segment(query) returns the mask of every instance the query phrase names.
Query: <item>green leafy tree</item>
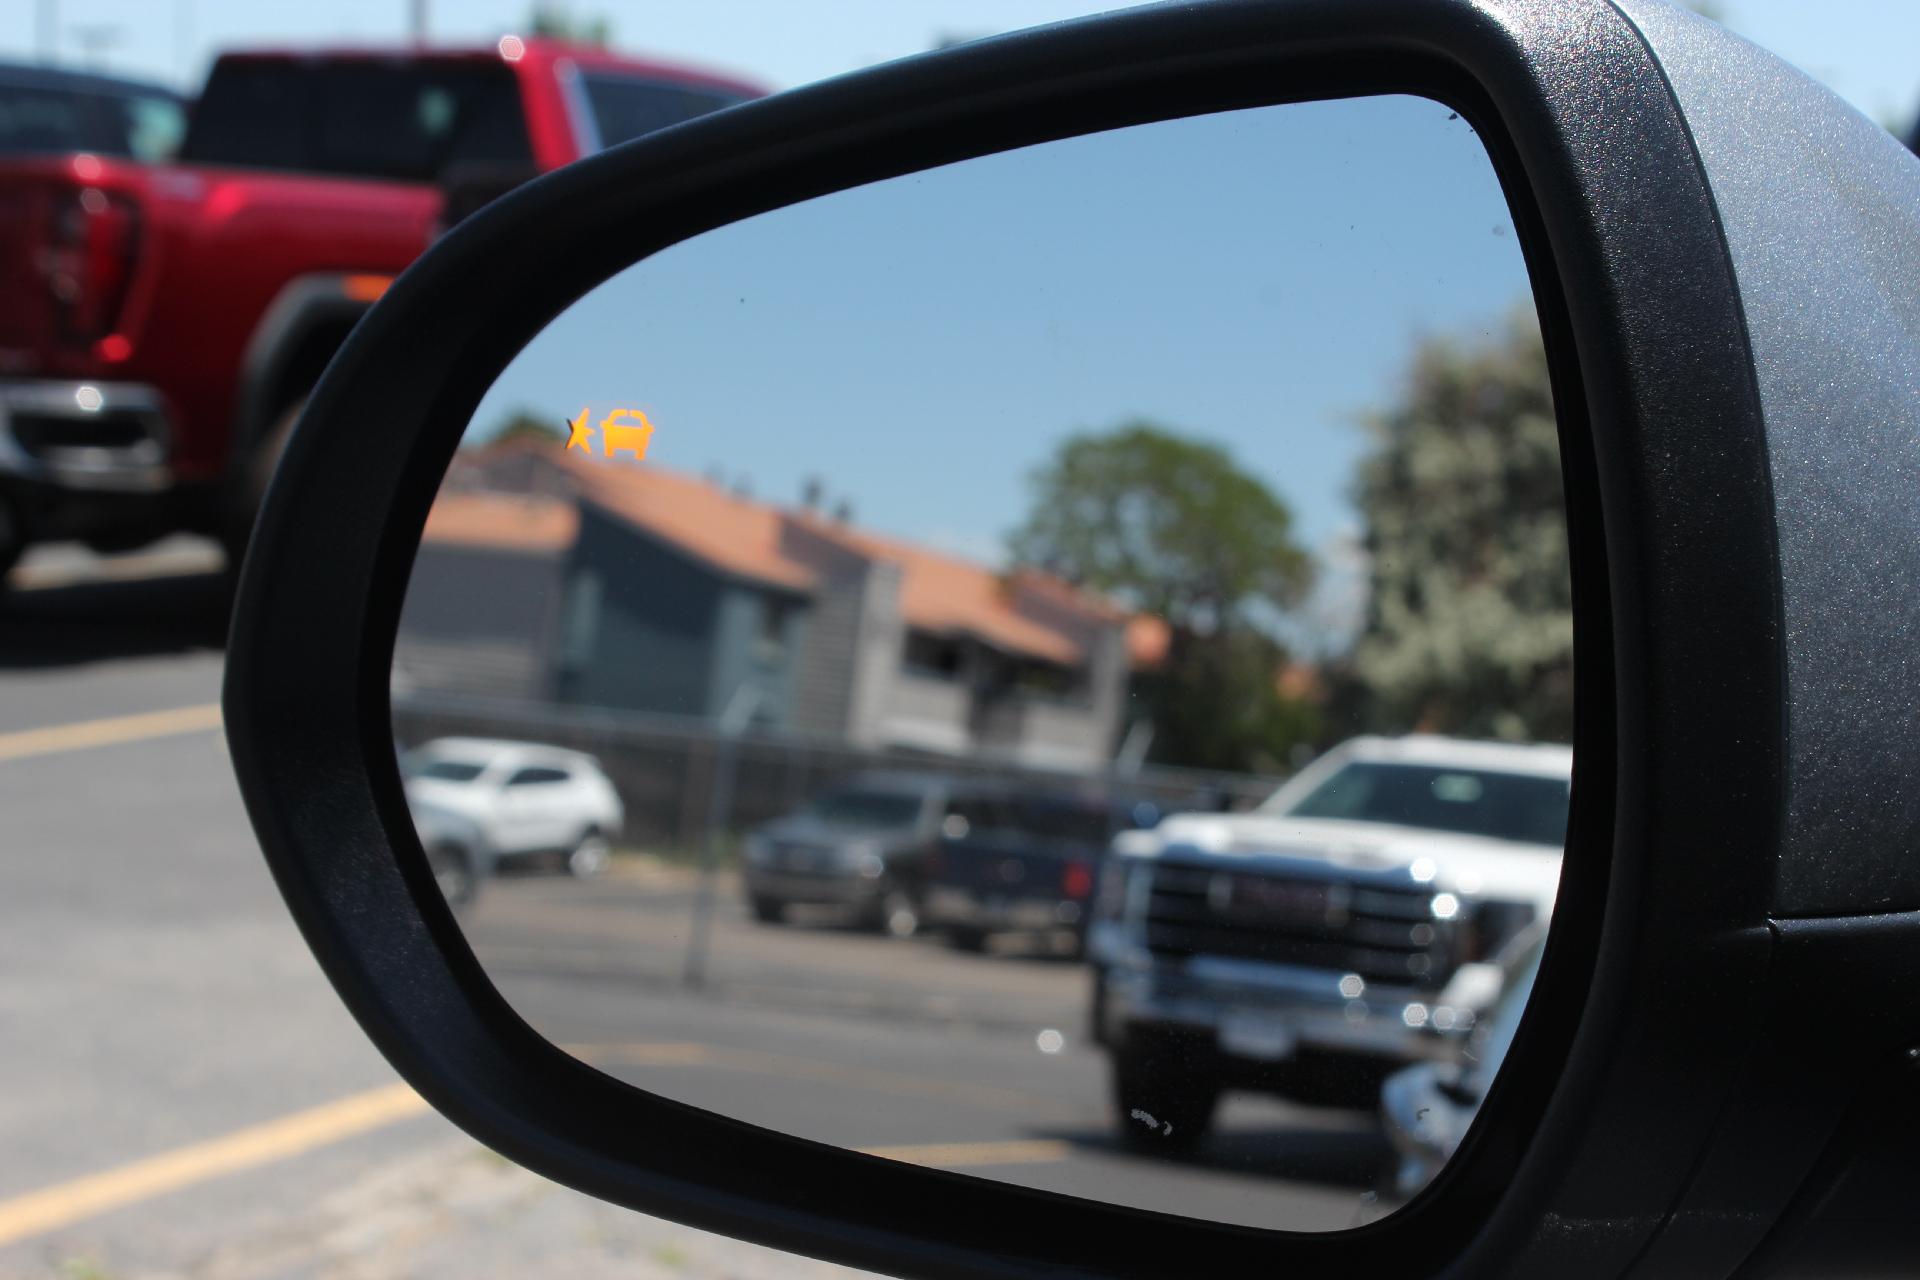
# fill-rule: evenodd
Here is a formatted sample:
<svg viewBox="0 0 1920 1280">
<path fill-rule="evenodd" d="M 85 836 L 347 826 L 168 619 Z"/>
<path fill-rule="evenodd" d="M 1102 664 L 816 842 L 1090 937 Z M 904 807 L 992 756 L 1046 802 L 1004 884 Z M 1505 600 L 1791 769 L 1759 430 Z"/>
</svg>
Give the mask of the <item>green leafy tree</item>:
<svg viewBox="0 0 1920 1280">
<path fill-rule="evenodd" d="M 1108 432 L 1072 435 L 1034 476 L 1029 517 L 1008 539 L 1013 559 L 1163 618 L 1172 631 L 1165 666 L 1142 681 L 1135 694 L 1145 699 L 1155 727 L 1152 756 L 1159 761 L 1200 767 L 1272 769 L 1283 764 L 1294 744 L 1313 732 L 1311 709 L 1282 697 L 1274 684 L 1286 653 L 1270 632 L 1272 622 L 1303 599 L 1313 580 L 1313 559 L 1295 540 L 1293 515 L 1285 503 L 1220 447 L 1185 437 L 1150 422 L 1131 422 Z"/>
<path fill-rule="evenodd" d="M 568 7 L 548 1 L 534 5 L 527 27 L 530 34 L 541 37 L 604 46 L 609 44 L 611 36 L 611 22 L 604 16 L 588 18 L 574 15 Z"/>
<path fill-rule="evenodd" d="M 491 442 L 502 443 L 525 440 L 546 444 L 564 442 L 568 436 L 566 425 L 558 420 L 550 420 L 524 408 L 513 412 L 491 437 Z"/>
<path fill-rule="evenodd" d="M 1378 730 L 1416 729 L 1514 739 L 1570 741 L 1572 710 L 1572 633 L 1571 590 L 1557 430 L 1547 367 L 1537 326 L 1529 315 L 1517 315 L 1497 338 L 1469 346 L 1431 339 L 1415 355 L 1402 403 L 1368 421 L 1375 449 L 1362 464 L 1357 492 L 1371 562 L 1369 612 L 1349 668 L 1365 693 L 1365 717 Z"/>
</svg>

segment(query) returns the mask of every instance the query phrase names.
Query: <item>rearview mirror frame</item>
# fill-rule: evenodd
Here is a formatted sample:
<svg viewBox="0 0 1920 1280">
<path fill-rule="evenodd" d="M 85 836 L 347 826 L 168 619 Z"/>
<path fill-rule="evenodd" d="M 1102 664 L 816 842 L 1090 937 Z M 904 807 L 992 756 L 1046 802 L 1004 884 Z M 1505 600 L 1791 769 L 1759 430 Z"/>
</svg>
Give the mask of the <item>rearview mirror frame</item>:
<svg viewBox="0 0 1920 1280">
<path fill-rule="evenodd" d="M 730 109 L 626 145 L 538 180 L 465 219 L 395 283 L 355 330 L 314 393 L 267 498 L 244 569 L 224 692 L 229 743 L 250 813 L 275 876 L 316 957 L 370 1037 L 425 1098 L 486 1144 L 548 1177 L 636 1209 L 787 1249 L 890 1272 L 945 1276 L 1166 1275 L 1208 1271 L 1426 1275 L 1453 1269 L 1601 1275 L 1640 1261 L 1689 1194 L 1767 1006 L 1774 875 L 1787 787 L 1780 553 L 1761 398 L 1728 242 L 1689 122 L 1644 34 L 1607 0 L 1228 0 L 1148 8 L 970 44 Z M 1461 112 L 1488 145 L 1531 269 L 1559 404 L 1574 573 L 1577 654 L 1575 790 L 1560 900 L 1537 987 L 1510 1058 L 1459 1156 L 1400 1214 L 1319 1237 L 1205 1223 L 907 1167 L 756 1128 L 633 1089 L 567 1055 L 527 1027 L 488 982 L 435 886 L 409 819 L 389 727 L 388 666 L 412 556 L 446 463 L 491 379 L 558 312 L 618 269 L 699 232 L 814 196 L 1016 146 L 1208 111 L 1385 92 L 1421 94 Z M 1711 1244 L 1742 1257 L 1766 1224 L 1722 1222 Z M 1813 1161 L 1826 1131 L 1795 1133 L 1797 1169 Z M 1701 23 L 1677 37 L 1709 51 L 1723 36 Z"/>
</svg>

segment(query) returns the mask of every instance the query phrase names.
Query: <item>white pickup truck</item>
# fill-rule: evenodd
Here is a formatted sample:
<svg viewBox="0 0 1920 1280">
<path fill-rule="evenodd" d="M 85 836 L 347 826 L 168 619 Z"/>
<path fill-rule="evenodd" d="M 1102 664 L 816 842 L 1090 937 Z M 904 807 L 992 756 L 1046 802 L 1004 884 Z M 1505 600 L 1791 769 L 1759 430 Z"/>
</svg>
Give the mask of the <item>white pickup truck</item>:
<svg viewBox="0 0 1920 1280">
<path fill-rule="evenodd" d="M 1118 835 L 1103 871 L 1087 948 L 1094 971 L 1093 1032 L 1109 1053 L 1120 1133 L 1135 1145 L 1175 1151 L 1203 1138 L 1223 1089 L 1253 1089 L 1313 1102 L 1371 1106 L 1383 1077 L 1411 1061 L 1452 1055 L 1477 1013 L 1500 993 L 1500 949 L 1549 917 L 1557 888 L 1570 793 L 1571 749 L 1411 736 L 1353 739 L 1321 757 L 1249 814 L 1178 814 L 1152 829 Z"/>
</svg>

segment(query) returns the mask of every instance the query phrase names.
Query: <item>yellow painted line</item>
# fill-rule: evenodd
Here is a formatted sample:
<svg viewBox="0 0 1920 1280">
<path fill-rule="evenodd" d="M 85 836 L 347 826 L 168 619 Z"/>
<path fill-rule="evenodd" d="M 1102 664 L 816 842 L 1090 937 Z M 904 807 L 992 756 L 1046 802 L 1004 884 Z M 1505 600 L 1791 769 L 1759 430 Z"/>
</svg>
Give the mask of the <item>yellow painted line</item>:
<svg viewBox="0 0 1920 1280">
<path fill-rule="evenodd" d="M 1055 1140 L 1006 1140 L 965 1143 L 927 1144 L 867 1147 L 859 1150 L 864 1154 L 921 1166 L 948 1169 L 985 1166 L 1059 1162 L 1069 1158 L 1070 1148 L 1066 1142 Z"/>
<path fill-rule="evenodd" d="M 217 572 L 224 567 L 224 557 L 217 549 L 185 550 L 99 559 L 71 565 L 31 564 L 16 566 L 8 579 L 11 589 L 21 592 L 47 591 L 95 583 L 136 581 L 187 576 L 202 576 Z"/>
<path fill-rule="evenodd" d="M 51 1231 L 90 1217 L 202 1182 L 296 1156 L 425 1112 L 428 1105 L 406 1084 L 393 1084 L 350 1096 L 228 1134 L 0 1202 L 0 1247 Z"/>
<path fill-rule="evenodd" d="M 78 722 L 57 726 L 0 734 L 0 762 L 220 728 L 221 722 L 220 704 L 210 703 L 155 712 Z"/>
</svg>

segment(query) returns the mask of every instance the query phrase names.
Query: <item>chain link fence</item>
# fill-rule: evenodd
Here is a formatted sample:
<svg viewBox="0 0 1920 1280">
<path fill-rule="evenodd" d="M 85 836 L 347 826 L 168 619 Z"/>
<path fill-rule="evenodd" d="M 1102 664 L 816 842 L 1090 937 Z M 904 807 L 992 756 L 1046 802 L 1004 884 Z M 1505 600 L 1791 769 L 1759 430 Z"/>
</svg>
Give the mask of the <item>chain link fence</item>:
<svg viewBox="0 0 1920 1280">
<path fill-rule="evenodd" d="M 585 752 L 597 758 L 621 795 L 627 813 L 626 842 L 657 852 L 692 851 L 705 844 L 723 740 L 717 724 L 711 720 L 446 694 L 416 694 L 394 700 L 396 742 L 405 750 L 440 737 L 473 736 L 533 742 Z M 746 732 L 723 745 L 733 753 L 733 785 L 720 838 L 728 844 L 741 833 L 791 811 L 828 785 L 851 774 L 881 770 L 919 770 L 963 777 L 1066 787 L 1124 786 L 1130 798 L 1153 802 L 1163 811 L 1248 808 L 1266 798 L 1283 781 L 1279 777 L 1148 766 L 1121 780 L 1105 773 L 1038 769 L 1010 763 L 897 749 L 861 749 L 830 740 Z"/>
</svg>

